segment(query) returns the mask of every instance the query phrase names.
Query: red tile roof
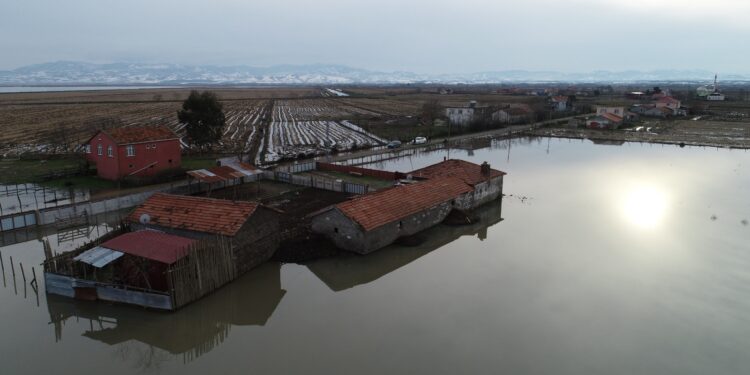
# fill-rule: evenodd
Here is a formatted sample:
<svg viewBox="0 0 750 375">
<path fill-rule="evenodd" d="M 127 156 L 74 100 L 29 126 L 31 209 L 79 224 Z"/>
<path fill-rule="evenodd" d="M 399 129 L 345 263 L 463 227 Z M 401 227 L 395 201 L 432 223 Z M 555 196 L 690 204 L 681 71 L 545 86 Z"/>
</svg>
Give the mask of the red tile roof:
<svg viewBox="0 0 750 375">
<path fill-rule="evenodd" d="M 150 230 L 142 230 L 140 231 L 126 233 L 103 243 L 100 246 L 105 248 L 167 264 L 172 264 L 187 254 L 188 247 L 197 240 Z"/>
<path fill-rule="evenodd" d="M 665 97 L 659 98 L 657 101 L 660 103 L 668 103 L 675 104 L 680 103 L 680 101 L 672 97 L 666 96 Z"/>
<path fill-rule="evenodd" d="M 251 215 L 255 212 L 258 204 L 254 202 L 240 201 L 235 201 L 198 197 L 185 196 L 156 193 L 133 211 L 128 217 L 128 222 L 139 223 L 142 214 L 149 214 L 149 224 L 163 227 L 230 236 L 234 236 Z"/>
<path fill-rule="evenodd" d="M 335 206 L 342 213 L 359 224 L 366 232 L 386 224 L 400 220 L 404 218 L 453 199 L 464 193 L 470 192 L 474 189 L 459 178 L 441 177 L 413 184 L 399 186 L 358 197 L 348 201 L 340 203 Z"/>
<path fill-rule="evenodd" d="M 623 118 L 619 116 L 615 115 L 611 113 L 603 113 L 601 116 L 613 122 L 618 123 L 623 121 Z"/>
<path fill-rule="evenodd" d="M 148 127 L 142 126 L 133 126 L 131 127 L 124 127 L 102 130 L 102 132 L 106 134 L 118 144 L 127 144 L 145 142 L 151 142 L 175 139 L 181 138 L 166 126 L 152 126 Z"/>
<path fill-rule="evenodd" d="M 427 167 L 410 172 L 413 177 L 429 178 L 444 177 L 456 177 L 461 179 L 468 184 L 473 185 L 488 179 L 487 177 L 482 175 L 480 165 L 462 160 L 450 159 Z M 498 170 L 491 169 L 490 178 L 506 175 L 506 173 Z"/>
</svg>

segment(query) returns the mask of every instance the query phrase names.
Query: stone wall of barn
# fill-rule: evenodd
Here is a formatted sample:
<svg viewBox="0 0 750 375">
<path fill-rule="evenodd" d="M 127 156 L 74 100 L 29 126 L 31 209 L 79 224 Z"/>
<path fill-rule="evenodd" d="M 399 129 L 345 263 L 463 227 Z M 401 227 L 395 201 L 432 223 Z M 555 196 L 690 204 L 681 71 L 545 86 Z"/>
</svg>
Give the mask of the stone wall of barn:
<svg viewBox="0 0 750 375">
<path fill-rule="evenodd" d="M 497 199 L 502 196 L 503 186 L 503 176 L 499 176 L 490 180 L 476 184 L 473 191 L 462 195 L 454 200 L 454 207 L 461 210 L 471 210 Z"/>
<path fill-rule="evenodd" d="M 448 201 L 396 221 L 388 223 L 372 230 L 366 232 L 355 222 L 334 208 L 315 217 L 312 221 L 312 230 L 325 235 L 330 239 L 341 249 L 366 254 L 391 244 L 400 237 L 411 236 L 442 222 L 453 208 L 452 202 Z"/>
<path fill-rule="evenodd" d="M 278 248 L 280 230 L 278 213 L 265 207 L 259 206 L 238 232 L 231 240 L 237 266 L 238 273 L 242 274 L 268 260 Z M 146 229 L 154 229 L 170 234 L 196 239 L 202 239 L 215 235 L 206 233 L 165 227 L 151 224 L 144 225 L 139 223 L 134 223 L 130 226 L 135 230 Z"/>
<path fill-rule="evenodd" d="M 279 217 L 278 213 L 265 207 L 259 206 L 253 214 L 232 239 L 233 248 L 238 272 L 241 274 L 246 272 L 269 260 L 278 248 L 280 239 L 279 235 L 280 231 Z"/>
</svg>

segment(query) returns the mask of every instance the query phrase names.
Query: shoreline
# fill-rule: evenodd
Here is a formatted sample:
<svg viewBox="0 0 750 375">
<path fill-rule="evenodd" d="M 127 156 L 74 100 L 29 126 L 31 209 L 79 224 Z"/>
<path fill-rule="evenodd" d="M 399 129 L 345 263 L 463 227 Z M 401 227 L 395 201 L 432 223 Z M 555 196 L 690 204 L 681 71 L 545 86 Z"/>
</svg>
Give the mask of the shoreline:
<svg viewBox="0 0 750 375">
<path fill-rule="evenodd" d="M 585 129 L 540 128 L 526 132 L 526 136 L 559 138 L 574 139 L 588 139 L 595 143 L 598 141 L 609 142 L 648 143 L 657 144 L 672 145 L 682 147 L 688 146 L 699 147 L 710 147 L 730 149 L 741 149 L 745 150 L 750 149 L 750 138 L 746 139 L 742 139 L 727 137 L 721 140 L 700 139 L 695 137 L 681 137 L 674 135 L 669 135 L 648 133 L 613 131 L 608 131 Z"/>
</svg>

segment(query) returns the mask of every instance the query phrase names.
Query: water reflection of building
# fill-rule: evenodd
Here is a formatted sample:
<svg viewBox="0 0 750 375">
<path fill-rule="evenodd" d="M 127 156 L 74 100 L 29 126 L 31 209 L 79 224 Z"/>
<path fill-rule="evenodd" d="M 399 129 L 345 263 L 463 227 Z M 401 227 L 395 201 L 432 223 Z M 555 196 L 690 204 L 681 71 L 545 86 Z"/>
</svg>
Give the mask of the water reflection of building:
<svg viewBox="0 0 750 375">
<path fill-rule="evenodd" d="M 211 350 L 221 344 L 228 335 L 232 326 L 265 325 L 277 307 L 286 292 L 281 286 L 280 273 L 281 265 L 277 263 L 266 263 L 206 297 L 175 312 L 165 313 L 119 305 L 111 305 L 94 302 L 80 301 L 48 294 L 47 301 L 51 322 L 54 328 L 56 341 L 63 340 L 63 330 L 69 318 L 89 320 L 88 328 L 81 335 L 109 345 L 118 345 L 132 340 L 163 350 L 172 354 L 183 354 L 185 360 L 189 361 Z"/>
<path fill-rule="evenodd" d="M 425 241 L 417 246 L 409 247 L 394 245 L 366 255 L 350 255 L 316 261 L 307 264 L 308 269 L 313 273 L 333 291 L 340 291 L 372 282 L 420 258 L 425 255 L 454 241 L 463 236 L 476 236 L 481 240 L 486 239 L 488 228 L 502 221 L 502 198 L 476 210 L 475 214 L 479 220 L 474 224 L 470 225 L 452 226 L 442 224 L 427 230 L 419 235 Z"/>
</svg>

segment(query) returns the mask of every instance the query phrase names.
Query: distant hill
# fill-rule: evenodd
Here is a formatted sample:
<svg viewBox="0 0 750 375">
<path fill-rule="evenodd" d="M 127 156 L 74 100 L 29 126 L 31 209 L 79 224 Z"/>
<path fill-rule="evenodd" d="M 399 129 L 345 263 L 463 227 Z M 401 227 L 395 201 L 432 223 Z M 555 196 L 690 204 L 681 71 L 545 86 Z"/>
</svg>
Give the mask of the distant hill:
<svg viewBox="0 0 750 375">
<path fill-rule="evenodd" d="M 336 65 L 315 64 L 305 65 L 278 65 L 269 67 L 155 64 L 122 63 L 100 64 L 66 61 L 31 65 L 8 71 L 0 71 L 0 85 L 139 85 L 246 84 L 389 84 L 412 83 L 471 84 L 517 82 L 648 82 L 663 81 L 706 82 L 712 80 L 714 73 L 702 70 L 660 70 L 647 72 L 637 71 L 595 71 L 588 73 L 566 73 L 551 71 L 535 71 L 515 70 L 458 74 L 429 75 L 406 72 L 381 72 Z M 750 75 L 722 75 L 721 82 L 750 81 Z"/>
</svg>

